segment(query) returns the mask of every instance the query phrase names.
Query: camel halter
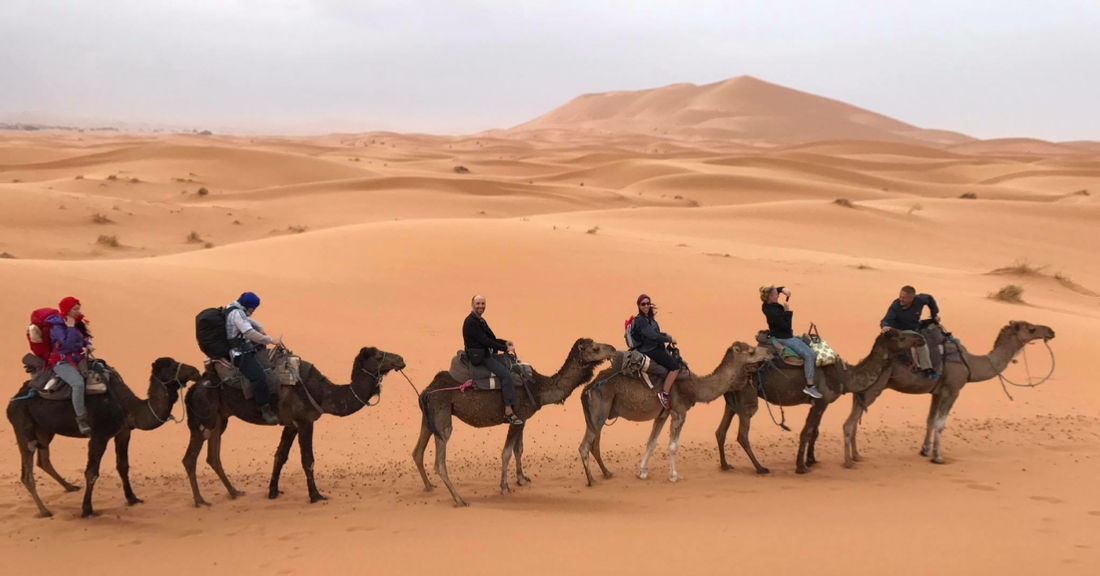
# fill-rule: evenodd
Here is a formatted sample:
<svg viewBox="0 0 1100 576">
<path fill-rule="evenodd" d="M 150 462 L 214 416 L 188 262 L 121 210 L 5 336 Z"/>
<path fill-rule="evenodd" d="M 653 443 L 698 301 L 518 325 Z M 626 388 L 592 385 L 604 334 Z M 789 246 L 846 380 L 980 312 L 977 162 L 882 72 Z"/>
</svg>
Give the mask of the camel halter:
<svg viewBox="0 0 1100 576">
<path fill-rule="evenodd" d="M 385 360 L 389 352 L 383 352 L 382 360 L 379 363 L 379 369 L 377 373 L 373 373 L 369 371 L 364 367 L 360 367 L 361 371 L 376 379 L 376 384 L 378 390 L 373 397 L 377 397 L 377 401 L 373 404 L 370 404 L 358 396 L 353 386 L 350 386 L 353 396 L 360 401 L 363 406 L 368 407 L 373 407 L 379 405 L 381 398 L 381 383 L 384 376 L 381 370 L 381 367 Z"/>
<path fill-rule="evenodd" d="M 169 394 L 167 384 L 173 382 L 182 388 L 185 384 L 179 381 L 179 377 L 183 364 L 177 361 L 177 369 L 175 375 L 172 380 L 162 381 L 154 375 L 150 376 L 153 380 L 162 386 L 166 394 Z M 161 419 L 152 408 L 151 404 L 147 402 L 147 406 L 156 420 L 162 424 L 166 423 L 170 420 L 176 424 L 183 423 L 186 417 L 186 406 L 180 419 L 176 419 L 172 413 L 170 405 L 167 419 Z"/>
<path fill-rule="evenodd" d="M 1046 382 L 1054 373 L 1056 364 L 1055 355 L 1052 349 L 1049 345 L 1049 339 L 1043 337 L 1043 342 L 1049 353 L 1051 360 L 1051 365 L 1050 370 L 1047 375 L 1042 378 L 1037 382 L 1031 383 L 1032 379 L 1026 353 L 1029 343 L 1025 343 L 1014 331 L 1013 336 L 1017 341 L 1021 343 L 1025 367 L 1025 371 L 1028 377 L 1028 384 L 1022 384 L 1014 382 L 1007 377 L 1003 375 L 1003 369 L 997 372 L 997 376 L 1007 397 L 1012 401 L 1015 401 L 1005 385 L 1006 383 L 1015 387 L 1026 388 L 1034 388 Z"/>
</svg>

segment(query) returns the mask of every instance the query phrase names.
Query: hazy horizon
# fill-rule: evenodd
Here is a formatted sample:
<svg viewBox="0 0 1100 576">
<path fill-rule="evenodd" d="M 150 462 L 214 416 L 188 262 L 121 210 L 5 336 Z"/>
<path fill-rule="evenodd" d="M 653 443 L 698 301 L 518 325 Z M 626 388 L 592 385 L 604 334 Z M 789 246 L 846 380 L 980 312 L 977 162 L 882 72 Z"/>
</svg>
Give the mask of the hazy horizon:
<svg viewBox="0 0 1100 576">
<path fill-rule="evenodd" d="M 748 3 L 731 8 L 720 2 L 571 2 L 526 6 L 500 2 L 359 2 L 352 0 L 102 0 L 93 4 L 71 0 L 0 0 L 0 75 L 9 81 L 0 100 L 0 120 L 128 122 L 246 132 L 297 133 L 378 130 L 453 134 L 508 127 L 528 121 L 584 93 L 644 89 L 684 82 L 704 84 L 744 75 L 849 103 L 920 127 L 953 130 L 981 138 L 1033 137 L 1059 141 L 1100 138 L 1100 120 L 1092 113 L 1100 91 L 1100 53 L 1093 31 L 1100 28 L 1100 3 L 1076 0 L 1046 3 L 976 1 L 961 5 L 938 0 L 914 5 L 792 2 Z"/>
</svg>

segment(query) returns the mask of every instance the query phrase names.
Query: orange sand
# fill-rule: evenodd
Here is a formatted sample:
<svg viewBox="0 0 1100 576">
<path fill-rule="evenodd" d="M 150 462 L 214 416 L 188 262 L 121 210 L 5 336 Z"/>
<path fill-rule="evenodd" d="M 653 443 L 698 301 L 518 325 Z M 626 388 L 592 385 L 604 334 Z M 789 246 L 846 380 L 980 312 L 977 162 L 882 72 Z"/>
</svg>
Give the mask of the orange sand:
<svg viewBox="0 0 1100 576">
<path fill-rule="evenodd" d="M 604 452 L 618 476 L 587 489 L 576 449 L 585 430 L 577 397 L 537 414 L 526 430 L 526 467 L 535 482 L 503 497 L 497 489 L 503 429 L 473 430 L 458 422 L 449 450 L 451 476 L 472 507 L 456 511 L 445 489 L 424 493 L 409 455 L 420 424 L 414 393 L 398 374 L 385 381 L 382 405 L 343 419 L 324 417 L 316 429 L 317 478 L 327 503 L 309 505 L 295 447 L 276 502 L 264 498 L 278 431 L 231 422 L 222 453 L 228 472 L 248 496 L 231 502 L 210 469 L 200 460 L 200 485 L 213 508 L 194 509 L 181 461 L 188 437 L 184 427 L 171 426 L 133 436 L 130 475 L 144 505 L 126 508 L 109 450 L 95 497 L 101 518 L 79 520 L 80 493 L 68 494 L 38 471 L 39 492 L 57 517 L 40 521 L 22 485 L 15 446 L 0 450 L 0 552 L 7 573 L 155 571 L 170 574 L 483 574 L 711 574 L 743 571 L 785 574 L 1095 574 L 1100 563 L 1100 398 L 1092 348 L 1099 311 L 1100 149 L 1091 143 L 1054 144 L 1028 140 L 973 141 L 964 137 L 886 137 L 915 128 L 881 117 L 851 130 L 829 100 L 809 137 L 831 140 L 791 146 L 787 124 L 760 128 L 753 138 L 773 146 L 728 141 L 702 129 L 666 134 L 636 130 L 632 120 L 600 119 L 616 133 L 564 129 L 575 117 L 536 120 L 533 127 L 458 138 L 390 134 L 336 135 L 306 139 L 0 132 L 0 251 L 16 258 L 0 260 L 0 346 L 9 351 L 0 371 L 12 394 L 22 380 L 23 331 L 29 311 L 75 293 L 94 322 L 98 350 L 143 394 L 150 361 L 165 354 L 197 365 L 192 316 L 249 288 L 264 297 L 257 318 L 337 382 L 345 379 L 355 350 L 368 344 L 403 354 L 414 382 L 423 387 L 461 345 L 459 326 L 473 292 L 488 295 L 488 320 L 539 370 L 555 370 L 575 337 L 586 336 L 622 347 L 621 324 L 642 290 L 661 305 L 662 326 L 676 336 L 692 365 L 708 372 L 732 340 L 749 340 L 762 323 L 756 286 L 779 281 L 792 289 L 796 324 L 815 322 L 838 351 L 854 361 L 866 353 L 886 306 L 905 282 L 938 296 L 945 323 L 973 349 L 984 353 L 1004 323 L 1019 318 L 1055 328 L 1058 370 L 1049 383 L 1006 400 L 995 381 L 966 387 L 944 433 L 945 466 L 934 466 L 918 455 L 929 398 L 886 393 L 863 420 L 860 466 L 843 470 L 841 424 L 851 404 L 847 397 L 828 409 L 818 445 L 821 465 L 806 477 L 793 474 L 797 435 L 774 428 L 763 408 L 754 421 L 755 448 L 773 474 L 758 478 L 731 436 L 732 473 L 719 472 L 713 434 L 723 407 L 717 403 L 693 409 L 684 430 L 680 471 L 688 480 L 669 484 L 664 435 L 646 482 L 634 477 L 649 426 L 622 422 L 604 433 Z M 53 443 L 53 461 L 63 476 L 83 483 L 84 443 L 62 437 Z M 1072 286 L 1041 276 L 1014 278 L 986 273 L 1024 259 L 1073 279 Z M 692 98 L 695 107 L 720 108 L 721 90 L 762 90 L 739 79 Z M 1025 306 L 992 301 L 986 296 L 1009 281 L 1023 284 Z M 643 114 L 693 124 L 690 107 L 672 110 L 657 98 Z M 1028 357 L 1033 373 L 1046 373 L 1049 360 L 1034 346 Z M 96 244 L 99 235 L 116 235 L 118 249 Z M 797 431 L 807 409 L 786 411 Z M 1009 369 L 1014 380 L 1027 378 L 1020 364 Z M 802 106 L 779 98 L 767 106 Z"/>
</svg>

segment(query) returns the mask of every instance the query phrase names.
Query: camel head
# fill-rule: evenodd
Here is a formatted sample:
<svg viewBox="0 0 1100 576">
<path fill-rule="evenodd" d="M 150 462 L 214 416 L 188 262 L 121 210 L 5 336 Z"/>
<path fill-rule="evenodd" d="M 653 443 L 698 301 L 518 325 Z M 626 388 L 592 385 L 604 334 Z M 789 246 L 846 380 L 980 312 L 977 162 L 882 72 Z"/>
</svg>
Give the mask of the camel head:
<svg viewBox="0 0 1100 576">
<path fill-rule="evenodd" d="M 887 352 L 894 354 L 905 350 L 922 346 L 925 344 L 925 339 L 920 335 L 914 332 L 905 332 L 890 328 L 876 339 L 875 347 L 885 346 Z"/>
<path fill-rule="evenodd" d="M 1039 325 L 1034 325 L 1025 321 L 1011 321 L 1005 329 L 1017 338 L 1024 344 L 1037 340 L 1049 340 L 1055 337 L 1054 331 L 1050 327 Z"/>
<path fill-rule="evenodd" d="M 399 355 L 381 350 L 373 347 L 365 347 L 360 350 L 353 364 L 353 380 L 356 373 L 361 370 L 368 374 L 382 376 L 393 370 L 403 370 L 406 365 L 402 357 Z"/>
<path fill-rule="evenodd" d="M 154 379 L 163 385 L 171 393 L 176 393 L 190 382 L 198 382 L 202 376 L 201 372 L 195 367 L 184 363 L 178 362 L 169 357 L 163 357 L 154 361 L 151 366 L 151 374 Z"/>
<path fill-rule="evenodd" d="M 727 352 L 727 356 L 732 355 L 734 361 L 747 368 L 755 370 L 773 358 L 773 354 L 768 350 L 754 346 L 739 341 L 733 343 Z"/>
<path fill-rule="evenodd" d="M 581 363 L 586 364 L 597 364 L 611 359 L 617 351 L 612 345 L 600 343 L 588 338 L 580 338 L 574 343 L 571 355 L 574 353 Z"/>
</svg>

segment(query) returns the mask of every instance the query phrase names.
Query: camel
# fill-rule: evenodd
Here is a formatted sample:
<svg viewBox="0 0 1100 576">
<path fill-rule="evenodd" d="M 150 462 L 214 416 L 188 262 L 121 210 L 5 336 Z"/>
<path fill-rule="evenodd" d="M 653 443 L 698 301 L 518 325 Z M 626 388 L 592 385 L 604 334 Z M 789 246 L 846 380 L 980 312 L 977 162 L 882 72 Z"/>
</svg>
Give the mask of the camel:
<svg viewBox="0 0 1100 576">
<path fill-rule="evenodd" d="M 830 365 L 816 370 L 815 382 L 823 397 L 815 400 L 803 393 L 805 378 L 801 366 L 767 367 L 756 376 L 756 385 L 725 394 L 726 408 L 716 434 L 722 471 L 732 470 L 725 457 L 725 442 L 727 431 L 735 414 L 739 417 L 738 442 L 747 454 L 758 474 L 769 474 L 769 470 L 761 465 L 754 455 L 749 440 L 750 421 L 758 408 L 758 396 L 771 404 L 782 406 L 792 406 L 809 403 L 811 407 L 800 436 L 800 442 L 796 460 L 796 473 L 805 474 L 817 463 L 814 452 L 820 421 L 829 404 L 845 393 L 866 390 L 874 386 L 877 380 L 885 375 L 890 368 L 891 359 L 899 352 L 923 345 L 925 340 L 920 335 L 891 329 L 877 337 L 870 353 L 855 366 Z"/>
<path fill-rule="evenodd" d="M 282 386 L 274 407 L 283 431 L 276 455 L 267 497 L 275 500 L 281 493 L 278 487 L 281 471 L 296 436 L 298 441 L 311 504 L 328 499 L 317 490 L 314 475 L 313 433 L 315 421 L 326 414 L 344 417 L 358 412 L 375 396 L 380 394 L 380 381 L 390 370 L 404 370 L 405 363 L 401 356 L 371 347 L 363 347 L 353 361 L 350 385 L 334 385 L 317 368 L 303 369 L 304 380 L 296 386 Z M 195 507 L 211 505 L 201 497 L 196 478 L 197 459 L 204 443 L 208 440 L 207 461 L 227 489 L 230 500 L 245 495 L 233 486 L 224 471 L 220 456 L 221 440 L 231 416 L 253 425 L 267 426 L 258 406 L 238 388 L 217 385 L 219 377 L 208 369 L 201 384 L 191 388 L 184 397 L 191 437 L 183 461 L 192 489 Z"/>
<path fill-rule="evenodd" d="M 908 366 L 894 358 L 889 376 L 870 388 L 854 394 L 852 412 L 844 425 L 845 447 L 845 468 L 851 468 L 862 459 L 856 447 L 856 434 L 861 416 L 885 389 L 889 388 L 905 394 L 932 394 L 932 399 L 927 420 L 926 435 L 920 451 L 921 456 L 931 456 L 931 463 L 944 464 L 940 448 L 941 436 L 949 413 L 966 383 L 989 381 L 1002 373 L 1026 344 L 1038 340 L 1051 340 L 1055 335 L 1051 328 L 1022 321 L 1012 321 L 1000 330 L 991 352 L 983 356 L 975 356 L 959 344 L 963 362 L 945 362 L 942 377 L 934 382 L 912 372 Z"/>
<path fill-rule="evenodd" d="M 598 375 L 595 382 L 582 390 L 581 401 L 586 422 L 586 433 L 580 445 L 579 450 L 589 486 L 594 485 L 589 463 L 589 452 L 593 453 L 604 477 L 608 479 L 613 476 L 603 462 L 599 448 L 602 429 L 607 420 L 621 417 L 634 422 L 653 421 L 653 426 L 640 467 L 638 477 L 645 480 L 648 476 L 648 462 L 657 442 L 658 437 L 670 413 L 672 417 L 669 441 L 670 481 L 675 482 L 681 479 L 676 470 L 676 456 L 681 431 L 688 411 L 698 402 L 709 403 L 731 390 L 744 387 L 755 369 L 773 357 L 769 351 L 736 341 L 726 352 L 718 367 L 710 375 L 680 379 L 675 382 L 670 398 L 671 410 L 664 410 L 653 389 L 646 386 L 639 377 L 605 370 Z"/>
<path fill-rule="evenodd" d="M 427 476 L 424 465 L 424 453 L 429 439 L 435 435 L 436 471 L 452 495 L 456 508 L 469 505 L 457 492 L 449 479 L 446 467 L 446 446 L 452 432 L 452 416 L 474 427 L 481 428 L 506 424 L 502 394 L 495 391 L 479 391 L 463 392 L 455 390 L 441 391 L 442 388 L 452 388 L 458 385 L 447 371 L 441 371 L 420 395 L 420 406 L 424 416 L 420 435 L 412 455 L 427 491 L 434 489 Z M 526 392 L 517 389 L 517 403 L 513 410 L 524 421 L 524 425 L 510 425 L 502 453 L 501 494 L 510 493 L 507 479 L 507 471 L 511 455 L 515 454 L 517 483 L 521 486 L 530 482 L 522 470 L 523 431 L 532 416 L 542 407 L 548 404 L 562 404 L 576 388 L 588 382 L 599 364 L 611 358 L 615 352 L 614 346 L 595 342 L 587 338 L 581 338 L 574 343 L 561 369 L 554 376 L 544 376 L 535 372 L 530 391 L 536 403 L 532 404 Z"/>
<path fill-rule="evenodd" d="M 99 476 L 100 462 L 110 440 L 114 438 L 117 468 L 128 506 L 143 502 L 133 492 L 129 479 L 128 448 L 132 430 L 154 430 L 171 418 L 171 410 L 179 396 L 179 390 L 200 377 L 198 369 L 166 357 L 152 363 L 150 381 L 146 400 L 139 399 L 128 387 L 116 371 L 109 369 L 108 394 L 86 395 L 86 407 L 92 429 L 88 445 L 88 461 L 85 471 L 86 488 L 82 506 L 82 517 L 96 516 L 92 504 L 93 488 Z M 77 426 L 75 412 L 70 400 L 49 400 L 29 394 L 29 385 L 25 384 L 14 399 L 8 403 L 7 416 L 15 431 L 17 443 L 22 459 L 22 481 L 37 505 L 40 517 L 51 517 L 52 513 L 45 507 L 37 492 L 33 474 L 34 456 L 37 451 L 37 465 L 62 486 L 66 492 L 79 491 L 79 487 L 68 482 L 53 468 L 48 447 L 56 435 L 84 439 Z"/>
</svg>

